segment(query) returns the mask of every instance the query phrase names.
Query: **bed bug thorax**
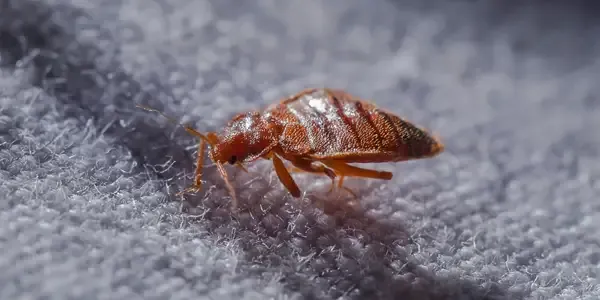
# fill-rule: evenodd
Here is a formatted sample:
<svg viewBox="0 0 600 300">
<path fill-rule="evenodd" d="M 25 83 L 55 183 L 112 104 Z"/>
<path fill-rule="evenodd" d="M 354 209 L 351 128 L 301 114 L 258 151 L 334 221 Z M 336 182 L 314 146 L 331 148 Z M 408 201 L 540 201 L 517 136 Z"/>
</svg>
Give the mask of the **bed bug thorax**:
<svg viewBox="0 0 600 300">
<path fill-rule="evenodd" d="M 409 122 L 364 100 L 355 97 L 343 91 L 325 88 L 315 88 L 302 91 L 268 107 L 264 110 L 238 114 L 219 132 L 202 133 L 184 124 L 186 131 L 200 138 L 194 183 L 179 194 L 199 191 L 202 183 L 202 174 L 205 150 L 208 146 L 208 156 L 213 161 L 226 184 L 232 199 L 232 206 L 237 208 L 237 196 L 224 167 L 227 163 L 245 169 L 244 164 L 261 158 L 271 160 L 278 178 L 293 197 L 300 197 L 301 192 L 283 161 L 288 161 L 294 170 L 329 176 L 332 181 L 332 190 L 336 178 L 340 178 L 336 187 L 343 188 L 343 181 L 346 176 L 388 180 L 393 177 L 392 173 L 353 166 L 349 163 L 371 163 L 396 162 L 433 157 L 444 151 L 444 144 L 433 135 Z M 139 106 L 139 107 L 160 113 L 155 109 Z"/>
</svg>

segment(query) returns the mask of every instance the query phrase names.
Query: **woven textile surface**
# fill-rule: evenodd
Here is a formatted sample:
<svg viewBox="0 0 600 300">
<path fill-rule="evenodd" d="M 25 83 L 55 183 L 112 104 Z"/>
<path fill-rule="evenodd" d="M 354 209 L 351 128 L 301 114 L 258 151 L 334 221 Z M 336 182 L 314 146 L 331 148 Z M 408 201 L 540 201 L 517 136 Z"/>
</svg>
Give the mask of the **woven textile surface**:
<svg viewBox="0 0 600 300">
<path fill-rule="evenodd" d="M 0 299 L 554 299 L 600 299 L 600 148 L 599 47 L 600 24 L 595 19 L 595 6 L 582 1 L 407 1 L 319 0 L 311 1 L 103 0 L 0 0 L 0 265 Z M 302 198 L 292 198 L 278 181 L 269 160 L 248 165 L 248 172 L 226 167 L 240 199 L 241 213 L 231 214 L 229 195 L 216 169 L 205 159 L 204 189 L 185 201 L 173 196 L 192 181 L 198 139 L 160 115 L 140 109 L 135 104 L 151 106 L 203 132 L 220 129 L 236 113 L 260 109 L 307 87 L 343 88 L 438 134 L 447 147 L 437 158 L 368 167 L 395 172 L 391 181 L 348 178 L 344 184 L 359 195 L 357 202 L 341 189 L 329 194 L 330 181 L 327 177 L 299 173 L 293 175 L 302 191 Z"/>
</svg>

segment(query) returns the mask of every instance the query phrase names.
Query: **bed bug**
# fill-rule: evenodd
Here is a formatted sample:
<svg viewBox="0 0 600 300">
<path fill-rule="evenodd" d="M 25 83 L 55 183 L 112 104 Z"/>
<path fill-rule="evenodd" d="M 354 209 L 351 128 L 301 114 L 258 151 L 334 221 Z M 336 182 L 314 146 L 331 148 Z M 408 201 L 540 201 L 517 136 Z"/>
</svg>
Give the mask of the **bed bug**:
<svg viewBox="0 0 600 300">
<path fill-rule="evenodd" d="M 331 191 L 335 185 L 335 179 L 339 178 L 337 186 L 342 189 L 344 177 L 357 177 L 386 180 L 390 180 L 393 176 L 392 172 L 361 168 L 350 163 L 373 163 L 396 162 L 433 157 L 444 151 L 444 145 L 437 137 L 406 120 L 380 108 L 372 103 L 356 97 L 342 90 L 326 88 L 309 88 L 269 106 L 264 111 L 253 111 L 239 114 L 233 117 L 220 133 L 215 132 L 201 133 L 189 126 L 184 126 L 188 132 L 200 138 L 196 167 L 193 184 L 180 193 L 200 191 L 205 150 L 209 146 L 208 156 L 213 161 L 226 184 L 232 199 L 232 207 L 237 207 L 237 199 L 235 191 L 224 168 L 225 163 L 245 169 L 244 164 L 260 159 L 271 160 L 276 174 L 281 182 L 293 197 L 298 198 L 302 193 L 282 160 L 288 161 L 296 171 L 300 171 L 328 176 L 332 181 Z"/>
</svg>

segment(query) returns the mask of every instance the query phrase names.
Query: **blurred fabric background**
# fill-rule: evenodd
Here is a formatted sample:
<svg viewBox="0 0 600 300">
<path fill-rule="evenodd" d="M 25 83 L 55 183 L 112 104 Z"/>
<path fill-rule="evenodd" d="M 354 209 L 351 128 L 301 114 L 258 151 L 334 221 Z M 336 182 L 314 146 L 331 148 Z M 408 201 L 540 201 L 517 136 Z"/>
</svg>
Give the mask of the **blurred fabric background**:
<svg viewBox="0 0 600 300">
<path fill-rule="evenodd" d="M 600 138 L 599 59 L 597 10 L 591 1 L 396 1 L 328 0 L 301 1 L 109 0 L 0 0 L 0 270 L 0 299 L 584 299 L 599 299 L 600 233 Z M 135 107 L 135 103 L 152 106 L 203 131 L 220 129 L 235 113 L 258 109 L 308 87 L 337 87 L 371 101 L 439 134 L 446 144 L 446 153 L 429 160 L 371 166 L 396 173 L 391 181 L 348 179 L 345 183 L 360 195 L 358 206 L 342 193 L 327 194 L 330 179 L 304 174 L 294 175 L 304 194 L 301 199 L 289 198 L 267 161 L 251 165 L 248 174 L 228 167 L 245 211 L 239 215 L 230 214 L 228 193 L 213 167 L 206 167 L 205 190 L 184 202 L 172 195 L 191 183 L 197 139 L 158 115 Z"/>
</svg>

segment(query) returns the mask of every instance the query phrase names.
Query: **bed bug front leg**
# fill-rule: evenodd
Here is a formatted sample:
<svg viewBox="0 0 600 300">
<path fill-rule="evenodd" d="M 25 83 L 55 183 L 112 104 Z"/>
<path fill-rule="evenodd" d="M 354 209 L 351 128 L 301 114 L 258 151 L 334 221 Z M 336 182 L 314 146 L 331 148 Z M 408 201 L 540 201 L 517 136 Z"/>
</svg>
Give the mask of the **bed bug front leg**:
<svg viewBox="0 0 600 300">
<path fill-rule="evenodd" d="M 196 167 L 194 175 L 194 180 L 193 184 L 188 187 L 175 195 L 180 196 L 186 193 L 195 193 L 199 192 L 202 186 L 202 175 L 204 159 L 206 143 L 202 138 L 198 148 Z"/>
</svg>

